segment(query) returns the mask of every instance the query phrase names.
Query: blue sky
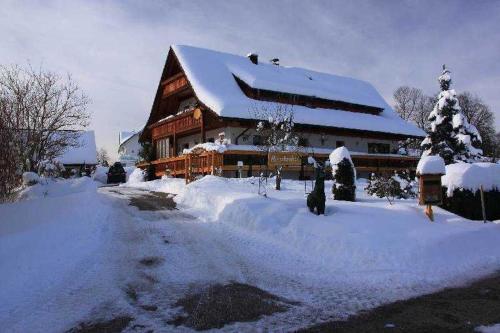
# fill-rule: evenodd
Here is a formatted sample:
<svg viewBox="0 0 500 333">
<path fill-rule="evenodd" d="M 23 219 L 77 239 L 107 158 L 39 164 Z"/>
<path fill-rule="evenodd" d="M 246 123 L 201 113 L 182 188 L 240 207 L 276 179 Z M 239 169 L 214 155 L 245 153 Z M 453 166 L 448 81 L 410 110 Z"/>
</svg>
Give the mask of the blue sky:
<svg viewBox="0 0 500 333">
<path fill-rule="evenodd" d="M 455 88 L 459 92 L 468 90 L 481 96 L 496 114 L 496 127 L 500 130 L 500 1 L 224 1 L 0 1 L 0 29 L 2 33 L 0 64 L 29 62 L 63 74 L 70 71 L 93 101 L 90 108 L 93 113 L 92 127 L 96 132 L 97 143 L 115 156 L 119 130 L 140 129 L 147 119 L 168 49 L 172 43 L 196 45 L 243 55 L 251 51 L 259 53 L 261 59 L 280 58 L 282 65 L 297 66 L 368 80 L 392 105 L 392 93 L 400 84 L 418 87 L 430 94 L 438 90 L 437 77 L 444 62 L 451 69 Z"/>
</svg>

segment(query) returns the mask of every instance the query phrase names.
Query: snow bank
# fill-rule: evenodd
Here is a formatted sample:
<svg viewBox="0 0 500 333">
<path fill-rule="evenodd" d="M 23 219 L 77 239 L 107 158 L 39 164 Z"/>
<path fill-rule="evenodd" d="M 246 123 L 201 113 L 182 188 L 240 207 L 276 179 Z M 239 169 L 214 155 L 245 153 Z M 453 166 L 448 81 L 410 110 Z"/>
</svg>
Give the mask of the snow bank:
<svg viewBox="0 0 500 333">
<path fill-rule="evenodd" d="M 124 186 L 143 189 L 151 191 L 160 192 L 170 193 L 175 194 L 181 193 L 185 188 L 185 179 L 181 178 L 170 178 L 162 177 L 162 179 L 152 180 L 154 181 L 140 182 L 128 182 L 119 186 Z"/>
<path fill-rule="evenodd" d="M 37 173 L 33 172 L 24 172 L 22 176 L 23 184 L 23 185 L 27 186 L 32 185 L 39 183 L 40 179 L 40 178 Z"/>
<path fill-rule="evenodd" d="M 128 185 L 132 185 L 137 183 L 141 183 L 145 181 L 145 171 L 139 168 L 135 168 L 130 174 L 128 177 L 127 184 Z"/>
<path fill-rule="evenodd" d="M 101 203 L 95 190 L 95 182 L 86 177 L 62 181 L 50 182 L 46 187 L 48 193 L 44 198 L 40 198 L 40 184 L 30 187 L 26 194 L 32 199 L 6 204 L 0 204 L 0 270 L 2 277 L 0 292 L 0 322 L 5 331 L 14 332 L 62 332 L 66 330 L 68 322 L 76 321 L 89 312 L 109 295 L 110 285 L 105 283 L 107 277 L 97 267 L 102 263 L 102 259 L 109 251 L 103 248 L 108 243 L 102 240 L 111 233 L 108 215 L 109 206 Z M 80 289 L 75 290 L 75 285 L 79 288 L 85 286 L 89 288 L 88 298 L 82 297 Z M 48 321 L 51 325 L 50 329 L 44 326 Z"/>
<path fill-rule="evenodd" d="M 37 184 L 29 187 L 21 191 L 19 199 L 23 200 L 30 200 L 48 197 L 58 197 L 81 192 L 94 192 L 97 190 L 98 184 L 89 177 L 79 177 L 81 178 L 67 179 L 53 179 L 41 178 L 44 180 Z"/>
<path fill-rule="evenodd" d="M 442 182 L 443 186 L 447 187 L 447 195 L 452 196 L 454 190 L 458 188 L 468 189 L 474 192 L 480 189 L 481 184 L 485 191 L 500 190 L 500 164 L 482 162 L 480 163 L 459 163 L 451 164 L 446 166 L 446 174 L 442 178 Z"/>
<path fill-rule="evenodd" d="M 423 156 L 419 161 L 418 165 L 417 166 L 417 174 L 427 174 L 442 175 L 446 173 L 444 160 L 439 156 Z"/>
<path fill-rule="evenodd" d="M 496 325 L 486 326 L 480 326 L 475 329 L 475 331 L 482 333 L 500 333 L 500 324 L 494 324 Z"/>
<path fill-rule="evenodd" d="M 96 181 L 106 184 L 107 182 L 107 173 L 109 169 L 109 167 L 101 166 L 102 165 L 97 165 L 95 170 L 93 174 L 92 173 L 92 178 Z"/>
<path fill-rule="evenodd" d="M 429 223 L 416 201 L 411 199 L 392 205 L 381 199 L 371 198 L 358 189 L 359 202 L 333 201 L 327 193 L 326 216 L 317 216 L 309 213 L 306 207 L 303 182 L 284 180 L 281 192 L 268 188 L 268 199 L 258 195 L 258 180 L 250 178 L 242 179 L 229 179 L 211 176 L 207 176 L 182 188 L 175 200 L 179 206 L 206 222 L 221 224 L 244 233 L 251 239 L 260 239 L 270 244 L 268 259 L 274 262 L 289 262 L 286 257 L 297 256 L 302 258 L 307 271 L 303 278 L 317 279 L 328 284 L 332 277 L 345 283 L 376 288 L 403 289 L 411 293 L 419 288 L 440 288 L 494 271 L 500 264 L 500 225 L 475 223 L 438 208 L 435 212 L 435 223 Z M 325 188 L 328 193 L 333 182 L 326 182 Z M 274 256 L 283 256 L 280 260 Z"/>
</svg>

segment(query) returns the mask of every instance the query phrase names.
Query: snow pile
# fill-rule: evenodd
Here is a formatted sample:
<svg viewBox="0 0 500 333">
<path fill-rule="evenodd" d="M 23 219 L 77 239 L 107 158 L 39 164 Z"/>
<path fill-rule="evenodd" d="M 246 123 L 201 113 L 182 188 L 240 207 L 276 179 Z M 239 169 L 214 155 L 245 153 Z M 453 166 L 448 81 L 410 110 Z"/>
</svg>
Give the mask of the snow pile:
<svg viewBox="0 0 500 333">
<path fill-rule="evenodd" d="M 204 150 L 207 151 L 214 151 L 220 153 L 224 153 L 227 149 L 227 148 L 226 144 L 215 143 L 209 142 L 205 142 L 207 143 L 201 143 L 196 145 L 189 149 L 185 149 L 183 150 L 183 154 L 189 154 Z"/>
<path fill-rule="evenodd" d="M 500 324 L 494 324 L 496 325 L 486 326 L 480 326 L 475 329 L 476 332 L 485 333 L 500 333 Z"/>
<path fill-rule="evenodd" d="M 447 187 L 447 193 L 448 197 L 452 196 L 454 190 L 459 188 L 466 189 L 476 192 L 482 184 L 484 191 L 500 190 L 500 164 L 492 163 L 480 162 L 478 163 L 459 163 L 451 164 L 446 166 L 446 173 L 442 178 L 442 185 Z"/>
<path fill-rule="evenodd" d="M 175 199 L 179 206 L 189 207 L 189 212 L 207 222 L 216 222 L 250 233 L 252 238 L 262 238 L 273 244 L 270 256 L 279 255 L 276 249 L 280 249 L 289 255 L 300 255 L 308 267 L 307 275 L 327 282 L 334 276 L 346 283 L 357 283 L 361 286 L 411 288 L 422 284 L 442 287 L 453 283 L 459 279 L 469 278 L 497 269 L 500 264 L 500 226 L 495 224 L 476 224 L 436 207 L 435 217 L 436 223 L 429 223 L 414 199 L 390 205 L 384 200 L 367 197 L 361 190 L 356 194 L 363 199 L 358 202 L 332 201 L 328 194 L 326 216 L 318 217 L 309 213 L 305 204 L 303 182 L 283 180 L 282 191 L 268 190 L 268 199 L 258 195 L 258 181 L 254 179 L 229 179 L 207 176 L 186 186 Z M 325 189 L 331 188 L 332 182 L 326 182 Z"/>
<path fill-rule="evenodd" d="M 161 177 L 163 178 L 151 181 L 143 182 L 130 182 L 130 181 L 125 184 L 119 186 L 123 186 L 142 189 L 152 191 L 158 192 L 162 192 L 174 194 L 178 194 L 185 190 L 185 180 L 181 178 L 173 178 Z"/>
<path fill-rule="evenodd" d="M 444 160 L 439 156 L 423 156 L 419 161 L 416 171 L 418 175 L 427 174 L 442 175 L 446 173 Z"/>
<path fill-rule="evenodd" d="M 61 332 L 66 331 L 68 322 L 77 321 L 106 299 L 113 287 L 102 270 L 105 265 L 103 257 L 112 252 L 105 248 L 109 242 L 102 240 L 113 233 L 108 216 L 109 206 L 100 202 L 91 179 L 85 177 L 63 181 L 49 182 L 47 196 L 36 192 L 36 188 L 43 187 L 39 184 L 29 188 L 30 200 L 0 205 L 0 270 L 2 277 L 0 292 L 0 322 L 5 330 L 11 332 L 23 332 L 48 331 Z M 82 290 L 88 290 L 87 297 L 82 297 Z M 44 326 L 48 321 L 51 326 L 49 330 Z"/>
<path fill-rule="evenodd" d="M 92 175 L 92 178 L 96 181 L 98 181 L 104 184 L 108 183 L 107 182 L 107 173 L 109 169 L 109 167 L 101 166 L 102 165 L 97 165 L 95 170 Z"/>
<path fill-rule="evenodd" d="M 44 180 L 21 191 L 20 196 L 21 201 L 24 199 L 29 200 L 38 199 L 48 197 L 58 197 L 81 192 L 96 192 L 98 184 L 89 177 L 79 177 L 81 178 L 65 179 L 54 179 L 40 178 Z"/>
<path fill-rule="evenodd" d="M 145 171 L 139 168 L 135 168 L 130 174 L 128 177 L 127 184 L 128 185 L 132 185 L 138 183 L 144 182 L 145 180 Z"/>
<path fill-rule="evenodd" d="M 31 172 L 24 172 L 22 176 L 23 184 L 23 185 L 28 186 L 34 185 L 40 182 L 40 178 L 37 173 Z"/>
<path fill-rule="evenodd" d="M 124 167 L 124 169 L 126 173 L 126 180 L 127 182 L 129 178 L 132 174 L 137 168 L 138 167 L 133 166 L 127 166 L 129 167 Z"/>
</svg>

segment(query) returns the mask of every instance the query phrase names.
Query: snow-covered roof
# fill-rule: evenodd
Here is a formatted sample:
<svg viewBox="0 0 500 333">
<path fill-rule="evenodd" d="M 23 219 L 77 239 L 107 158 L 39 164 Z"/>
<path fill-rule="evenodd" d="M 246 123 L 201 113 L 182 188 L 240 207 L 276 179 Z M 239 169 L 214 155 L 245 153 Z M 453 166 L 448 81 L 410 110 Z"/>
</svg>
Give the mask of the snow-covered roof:
<svg viewBox="0 0 500 333">
<path fill-rule="evenodd" d="M 57 157 L 57 160 L 64 164 L 97 164 L 97 151 L 96 147 L 94 131 L 82 131 L 79 140 L 79 147 L 71 147 L 67 148 L 65 152 L 61 156 Z"/>
<path fill-rule="evenodd" d="M 121 131 L 119 134 L 119 145 L 121 145 L 126 141 L 132 137 L 136 134 L 139 134 L 135 131 Z"/>
<path fill-rule="evenodd" d="M 248 58 L 241 56 L 195 47 L 182 45 L 173 45 L 172 48 L 199 100 L 220 116 L 232 118 L 254 119 L 253 109 L 269 102 L 259 101 L 247 97 L 240 88 L 233 76 L 236 76 L 252 88 L 316 97 L 331 100 L 376 107 L 384 110 L 378 115 L 330 109 L 312 108 L 297 105 L 293 106 L 295 123 L 392 133 L 413 136 L 425 136 L 424 132 L 414 125 L 407 122 L 400 118 L 385 101 L 372 85 L 364 81 L 300 68 L 279 66 L 266 63 L 253 64 Z"/>
</svg>

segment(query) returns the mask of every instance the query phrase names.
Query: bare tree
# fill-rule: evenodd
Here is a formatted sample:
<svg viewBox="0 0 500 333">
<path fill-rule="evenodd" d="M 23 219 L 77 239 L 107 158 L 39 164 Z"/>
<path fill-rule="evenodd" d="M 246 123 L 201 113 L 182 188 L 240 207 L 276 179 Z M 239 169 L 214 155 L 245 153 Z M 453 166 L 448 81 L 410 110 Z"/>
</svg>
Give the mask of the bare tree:
<svg viewBox="0 0 500 333">
<path fill-rule="evenodd" d="M 17 149 L 14 145 L 16 133 L 11 129 L 6 127 L 5 113 L 0 110 L 0 185 L 0 202 L 10 199 L 14 191 L 21 183 L 21 168 L 19 162 Z M 0 109 L 2 106 L 0 103 Z"/>
<path fill-rule="evenodd" d="M 97 163 L 103 166 L 108 166 L 109 164 L 109 156 L 107 152 L 104 148 L 100 148 L 97 153 Z"/>
<path fill-rule="evenodd" d="M 0 66 L 0 108 L 5 126 L 16 133 L 13 144 L 18 154 L 23 171 L 36 171 L 41 161 L 53 159 L 64 152 L 66 148 L 78 146 L 80 133 L 76 130 L 89 125 L 90 114 L 87 110 L 89 100 L 69 75 L 64 79 L 55 73 L 31 67 L 23 68 L 19 66 Z"/>
<path fill-rule="evenodd" d="M 466 91 L 457 96 L 462 111 L 468 122 L 476 127 L 482 139 L 482 146 L 484 155 L 492 156 L 494 149 L 495 134 L 494 119 L 494 115 L 491 111 L 488 105 L 485 104 L 481 98 Z"/>
<path fill-rule="evenodd" d="M 261 148 L 269 154 L 269 152 L 280 152 L 289 151 L 298 152 L 298 143 L 299 139 L 294 130 L 294 118 L 293 107 L 285 104 L 275 104 L 271 106 L 263 105 L 259 107 L 255 107 L 253 111 L 255 119 L 258 120 L 256 131 L 262 136 L 262 143 Z M 276 174 L 276 189 L 280 190 L 283 166 L 278 165 L 275 170 Z"/>
<path fill-rule="evenodd" d="M 432 110 L 435 101 L 430 97 L 424 94 L 421 89 L 405 86 L 401 86 L 394 91 L 393 97 L 395 102 L 394 109 L 404 120 L 413 122 L 420 128 L 425 130 L 428 126 L 428 122 L 427 118 Z"/>
</svg>

